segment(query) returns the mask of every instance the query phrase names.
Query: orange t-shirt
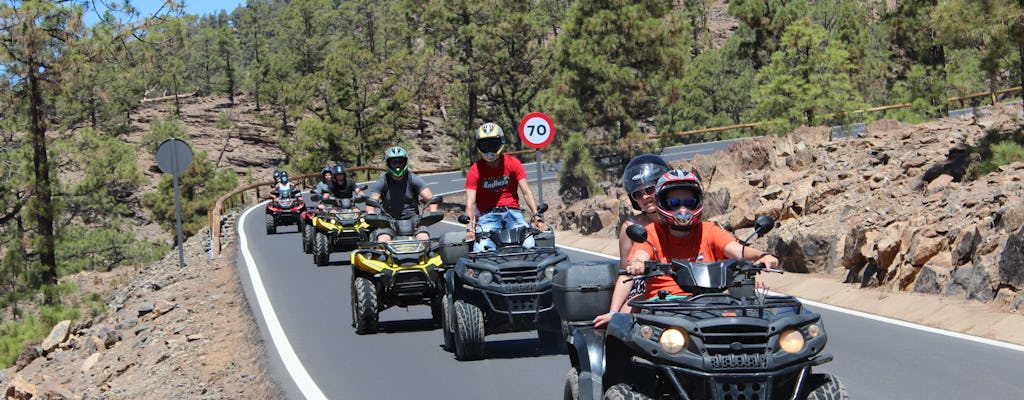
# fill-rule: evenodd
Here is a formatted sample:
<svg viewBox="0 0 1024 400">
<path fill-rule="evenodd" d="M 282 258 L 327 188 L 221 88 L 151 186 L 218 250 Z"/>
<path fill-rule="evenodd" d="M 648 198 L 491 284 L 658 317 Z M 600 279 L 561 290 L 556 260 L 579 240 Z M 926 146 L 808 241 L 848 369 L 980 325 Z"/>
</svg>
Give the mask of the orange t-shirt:
<svg viewBox="0 0 1024 400">
<path fill-rule="evenodd" d="M 673 259 L 680 259 L 709 262 L 721 260 L 726 258 L 724 251 L 727 244 L 735 240 L 734 236 L 712 222 L 702 221 L 684 238 L 676 238 L 669 233 L 670 228 L 662 223 L 653 223 L 645 226 L 648 236 L 648 243 L 635 243 L 628 254 L 631 260 L 638 249 L 643 249 L 649 253 L 654 254 L 652 258 L 661 262 L 669 262 Z M 647 280 L 645 297 L 649 298 L 657 294 L 659 290 L 666 290 L 672 295 L 686 296 L 690 294 L 682 290 L 675 282 L 672 276 L 665 275 L 651 278 Z M 658 250 L 652 252 L 651 244 Z"/>
</svg>

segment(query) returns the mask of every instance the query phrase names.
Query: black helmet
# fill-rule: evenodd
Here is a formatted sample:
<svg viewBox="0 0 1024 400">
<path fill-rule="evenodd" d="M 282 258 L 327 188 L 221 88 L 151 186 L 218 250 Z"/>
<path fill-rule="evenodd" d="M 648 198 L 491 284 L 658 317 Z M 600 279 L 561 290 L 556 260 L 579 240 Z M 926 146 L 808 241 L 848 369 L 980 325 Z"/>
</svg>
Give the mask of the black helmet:
<svg viewBox="0 0 1024 400">
<path fill-rule="evenodd" d="M 337 164 L 331 167 L 331 172 L 336 176 L 342 174 L 346 174 L 346 167 L 342 164 Z"/>
<path fill-rule="evenodd" d="M 282 173 L 282 171 L 278 170 L 274 170 L 273 173 L 273 178 L 275 182 L 278 181 Z"/>
<path fill-rule="evenodd" d="M 289 180 L 288 174 L 286 173 L 287 172 L 281 171 L 278 177 L 278 182 L 283 183 L 287 183 Z"/>
<path fill-rule="evenodd" d="M 658 180 L 662 175 L 670 170 L 669 164 L 659 156 L 652 154 L 642 154 L 631 159 L 624 170 L 622 179 L 624 187 L 629 197 L 632 207 L 636 210 L 641 210 L 640 205 L 634 197 L 634 192 L 645 189 L 649 187 L 653 189 Z M 653 191 L 648 193 L 653 195 Z"/>
<path fill-rule="evenodd" d="M 326 177 L 325 175 L 329 173 L 332 173 L 331 167 L 325 167 L 321 169 L 320 174 L 321 172 L 321 177 L 322 179 L 326 179 Z"/>
</svg>

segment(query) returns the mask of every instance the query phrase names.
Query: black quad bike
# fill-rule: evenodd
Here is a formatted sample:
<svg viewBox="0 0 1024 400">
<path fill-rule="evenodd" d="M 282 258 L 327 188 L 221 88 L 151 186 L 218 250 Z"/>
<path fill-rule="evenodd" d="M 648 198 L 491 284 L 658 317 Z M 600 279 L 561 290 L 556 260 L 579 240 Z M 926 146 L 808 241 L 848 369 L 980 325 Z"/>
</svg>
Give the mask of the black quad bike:
<svg viewBox="0 0 1024 400">
<path fill-rule="evenodd" d="M 275 189 L 272 193 L 277 196 L 277 200 L 272 200 L 265 206 L 265 222 L 267 234 L 277 234 L 277 226 L 288 225 L 298 225 L 300 232 L 302 228 L 300 216 L 305 210 L 306 206 L 300 195 L 300 192 L 296 190 L 279 190 Z"/>
<path fill-rule="evenodd" d="M 413 305 L 430 305 L 435 324 L 439 324 L 441 319 L 441 300 L 443 289 L 441 282 L 443 268 L 436 240 L 420 240 L 415 237 L 417 229 L 435 224 L 443 219 L 444 213 L 440 211 L 423 213 L 410 219 L 397 220 L 385 214 L 367 214 L 362 218 L 369 227 L 377 229 L 390 228 L 397 235 L 384 244 L 373 241 L 359 243 L 359 248 L 351 253 L 352 277 L 351 295 L 353 324 L 357 334 L 372 334 L 378 331 L 379 313 L 393 306 L 406 307 Z M 376 200 L 368 199 L 366 204 L 377 208 L 383 213 L 384 209 Z M 436 196 L 427 201 L 427 206 L 442 202 L 442 196 Z"/>
<path fill-rule="evenodd" d="M 603 311 L 588 302 L 599 301 L 606 308 L 611 298 L 604 291 L 557 290 L 556 304 L 562 317 L 568 319 L 570 367 L 564 391 L 564 399 L 815 399 L 849 399 L 844 385 L 833 374 L 813 372 L 813 367 L 829 362 L 834 358 L 823 352 L 827 339 L 820 315 L 806 310 L 798 299 L 791 296 L 771 295 L 755 289 L 755 276 L 762 272 L 781 272 L 747 261 L 694 262 L 673 259 L 671 263 L 647 262 L 645 276 L 630 279 L 641 279 L 668 274 L 691 296 L 672 298 L 663 292 L 653 299 L 632 301 L 628 304 L 639 312 L 614 314 L 606 329 L 595 329 L 590 321 Z M 618 279 L 618 261 L 599 268 L 595 264 L 573 265 L 555 274 L 560 288 L 607 287 L 607 278 Z M 761 235 L 770 231 L 775 223 L 770 217 L 759 217 L 755 223 L 755 233 Z M 634 242 L 646 242 L 646 230 L 635 225 L 626 231 Z"/>
<path fill-rule="evenodd" d="M 474 360 L 484 358 L 485 336 L 491 334 L 537 330 L 542 345 L 564 349 L 565 336 L 553 305 L 551 279 L 557 266 L 569 262 L 567 255 L 555 247 L 553 233 L 540 231 L 533 227 L 498 230 L 478 233 L 477 240 L 489 238 L 498 246 L 495 250 L 471 252 L 472 242 L 465 242 L 465 232 L 450 232 L 443 235 L 441 241 L 442 257 L 448 269 L 444 276 L 446 289 L 443 301 L 443 331 L 445 348 L 454 352 L 457 360 Z M 531 234 L 537 244 L 532 248 L 524 248 L 523 243 Z M 463 215 L 458 218 L 462 224 L 468 223 L 468 216 Z M 541 212 L 547 208 L 541 205 Z"/>
</svg>

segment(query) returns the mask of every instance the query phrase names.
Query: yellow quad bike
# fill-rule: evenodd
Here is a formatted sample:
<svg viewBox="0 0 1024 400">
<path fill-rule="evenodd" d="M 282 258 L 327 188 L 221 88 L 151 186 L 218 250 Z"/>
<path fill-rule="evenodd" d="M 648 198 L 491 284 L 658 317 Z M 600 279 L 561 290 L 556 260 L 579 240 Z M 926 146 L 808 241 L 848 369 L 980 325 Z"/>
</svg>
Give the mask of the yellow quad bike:
<svg viewBox="0 0 1024 400">
<path fill-rule="evenodd" d="M 312 222 L 315 232 L 312 238 L 312 251 L 314 263 L 318 266 L 324 266 L 328 265 L 330 253 L 351 251 L 358 247 L 358 243 L 367 241 L 369 237 L 370 226 L 363 221 L 364 211 L 356 208 L 353 203 L 365 202 L 365 197 L 361 196 L 354 199 L 337 199 L 331 198 L 323 199 L 322 203 L 327 206 L 328 211 L 314 214 L 312 218 Z"/>
<path fill-rule="evenodd" d="M 442 278 L 444 273 L 437 239 L 419 240 L 414 237 L 418 228 L 432 225 L 442 220 L 445 215 L 440 211 L 424 213 L 410 219 L 398 220 L 383 214 L 364 215 L 364 221 L 374 229 L 392 229 L 396 235 L 387 243 L 369 242 L 361 243 L 359 249 L 351 253 L 351 264 L 353 268 L 351 293 L 353 324 L 357 334 L 372 334 L 378 331 L 379 312 L 395 306 L 406 307 L 413 305 L 430 305 L 434 324 L 440 324 L 443 290 Z M 428 201 L 427 205 L 441 203 L 442 197 L 436 196 Z M 384 211 L 377 202 L 371 199 L 365 203 Z"/>
</svg>

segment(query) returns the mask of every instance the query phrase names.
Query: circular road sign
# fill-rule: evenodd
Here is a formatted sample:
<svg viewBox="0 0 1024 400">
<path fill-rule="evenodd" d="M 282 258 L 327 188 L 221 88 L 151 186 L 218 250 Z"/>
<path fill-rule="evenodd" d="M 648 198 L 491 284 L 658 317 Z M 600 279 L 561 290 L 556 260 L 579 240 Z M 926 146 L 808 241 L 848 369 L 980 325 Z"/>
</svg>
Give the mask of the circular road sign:
<svg viewBox="0 0 1024 400">
<path fill-rule="evenodd" d="M 555 132 L 555 127 L 550 117 L 543 113 L 539 112 L 531 112 L 522 119 L 519 125 L 519 135 L 524 144 L 535 149 L 540 149 L 548 145 L 553 139 Z"/>
<path fill-rule="evenodd" d="M 189 166 L 193 158 L 193 154 L 189 146 L 182 140 L 172 138 L 166 140 L 159 145 L 156 155 L 156 159 L 159 169 L 164 173 L 168 173 L 174 175 L 179 175 L 185 171 Z"/>
</svg>

